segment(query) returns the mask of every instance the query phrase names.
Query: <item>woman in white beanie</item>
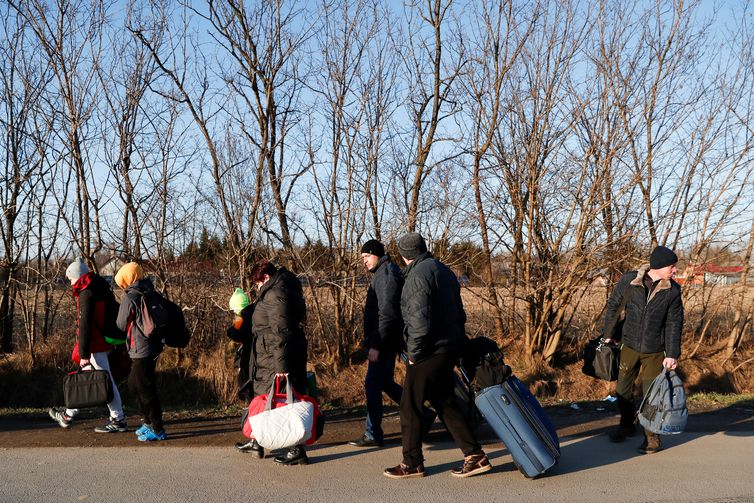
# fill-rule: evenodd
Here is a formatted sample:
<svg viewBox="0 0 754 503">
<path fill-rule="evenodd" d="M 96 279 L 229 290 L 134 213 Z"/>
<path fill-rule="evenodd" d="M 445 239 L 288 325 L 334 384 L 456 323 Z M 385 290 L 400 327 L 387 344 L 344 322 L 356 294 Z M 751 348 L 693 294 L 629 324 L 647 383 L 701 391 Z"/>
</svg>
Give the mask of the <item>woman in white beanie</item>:
<svg viewBox="0 0 754 503">
<path fill-rule="evenodd" d="M 72 356 L 73 362 L 81 367 L 91 366 L 96 369 L 111 372 L 107 353 L 114 348 L 110 343 L 123 338 L 122 332 L 116 335 L 117 327 L 107 325 L 107 311 L 118 305 L 108 283 L 100 276 L 91 271 L 81 259 L 77 259 L 69 265 L 66 271 L 66 277 L 71 283 L 76 306 L 76 342 Z M 111 416 L 104 426 L 96 427 L 94 432 L 103 433 L 125 432 L 127 428 L 118 387 L 111 374 L 113 393 L 113 400 L 107 404 Z M 69 428 L 78 410 L 61 407 L 49 408 L 48 414 L 63 428 Z"/>
</svg>

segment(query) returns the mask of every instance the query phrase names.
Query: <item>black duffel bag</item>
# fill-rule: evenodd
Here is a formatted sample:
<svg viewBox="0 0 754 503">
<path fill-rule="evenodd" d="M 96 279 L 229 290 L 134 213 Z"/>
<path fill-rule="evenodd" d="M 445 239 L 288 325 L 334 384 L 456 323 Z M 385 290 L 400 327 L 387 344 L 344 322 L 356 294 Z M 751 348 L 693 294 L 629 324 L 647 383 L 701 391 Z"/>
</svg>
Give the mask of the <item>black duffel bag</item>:
<svg viewBox="0 0 754 503">
<path fill-rule="evenodd" d="M 614 342 L 606 343 L 602 337 L 598 337 L 588 342 L 583 353 L 583 363 L 582 372 L 589 376 L 608 381 L 616 381 L 618 377 L 620 354 L 620 346 Z"/>
<path fill-rule="evenodd" d="M 64 398 L 65 406 L 69 409 L 74 409 L 92 407 L 105 405 L 112 401 L 114 396 L 111 378 L 109 373 L 104 370 L 85 370 L 81 369 L 70 373 L 64 378 Z"/>
</svg>

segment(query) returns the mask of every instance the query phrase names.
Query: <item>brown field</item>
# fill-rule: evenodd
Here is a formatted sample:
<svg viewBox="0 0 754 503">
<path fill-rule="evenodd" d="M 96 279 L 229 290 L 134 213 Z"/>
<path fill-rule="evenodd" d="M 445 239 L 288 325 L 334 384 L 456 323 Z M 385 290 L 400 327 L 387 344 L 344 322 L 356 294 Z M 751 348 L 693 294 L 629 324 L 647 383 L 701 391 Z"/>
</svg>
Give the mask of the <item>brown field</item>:
<svg viewBox="0 0 754 503">
<path fill-rule="evenodd" d="M 236 387 L 232 359 L 234 345 L 223 335 L 231 314 L 224 310 L 227 285 L 211 285 L 200 289 L 184 286 L 174 297 L 187 308 L 187 319 L 195 333 L 187 350 L 166 349 L 160 361 L 161 393 L 166 404 L 191 406 L 212 404 L 229 405 L 235 403 Z M 725 361 L 723 355 L 734 312 L 732 286 L 706 290 L 700 289 L 685 292 L 686 319 L 682 357 L 679 367 L 690 392 L 754 393 L 754 351 L 749 338 L 730 360 Z M 556 363 L 551 367 L 527 356 L 517 327 L 510 327 L 510 337 L 498 341 L 515 372 L 541 398 L 571 400 L 599 399 L 614 392 L 614 385 L 586 377 L 580 372 L 579 349 L 599 332 L 606 292 L 604 288 L 592 287 L 585 292 L 562 342 Z M 61 292 L 62 298 L 50 337 L 34 344 L 35 362 L 33 366 L 22 323 L 17 323 L 16 353 L 0 355 L 0 406 L 48 406 L 62 401 L 62 376 L 74 367 L 69 357 L 73 344 L 73 303 L 66 290 Z M 324 289 L 317 289 L 317 308 L 308 289 L 310 349 L 309 367 L 315 371 L 323 402 L 332 407 L 349 407 L 363 404 L 363 381 L 366 365 L 348 365 L 347 354 L 338 357 L 333 349 L 337 335 L 332 294 Z M 340 324 L 340 344 L 348 351 L 357 348 L 360 337 L 360 311 L 364 293 L 360 287 L 352 296 L 341 295 L 341 304 L 348 315 Z M 468 318 L 467 331 L 470 336 L 493 336 L 493 323 L 489 306 L 479 299 L 480 291 L 466 288 L 463 294 Z M 750 307 L 754 289 L 747 292 Z M 399 364 L 397 380 L 402 378 L 402 368 Z M 222 295 L 207 295 L 211 291 L 221 291 Z M 699 347 L 693 357 L 688 358 L 698 343 Z M 506 308 L 511 307 L 510 299 L 504 299 Z"/>
</svg>

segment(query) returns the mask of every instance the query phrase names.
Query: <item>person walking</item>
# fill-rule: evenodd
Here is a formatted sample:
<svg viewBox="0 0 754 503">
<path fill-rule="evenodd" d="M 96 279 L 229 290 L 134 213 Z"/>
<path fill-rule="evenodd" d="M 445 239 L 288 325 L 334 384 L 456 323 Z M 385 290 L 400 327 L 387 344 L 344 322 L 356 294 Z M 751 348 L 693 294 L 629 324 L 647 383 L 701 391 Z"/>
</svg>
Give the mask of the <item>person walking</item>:
<svg viewBox="0 0 754 503">
<path fill-rule="evenodd" d="M 394 379 L 396 356 L 401 351 L 402 341 L 403 323 L 400 310 L 400 301 L 403 279 L 400 269 L 391 260 L 380 241 L 373 239 L 365 242 L 361 249 L 361 255 L 364 266 L 372 275 L 365 302 L 363 319 L 364 347 L 368 352 L 368 366 L 364 384 L 367 406 L 367 411 L 365 431 L 360 438 L 350 441 L 349 445 L 360 447 L 383 446 L 384 434 L 381 426 L 383 414 L 382 396 L 383 392 L 397 404 L 400 403 L 403 389 Z"/>
<path fill-rule="evenodd" d="M 306 317 L 306 307 L 301 284 L 297 277 L 283 267 L 278 268 L 268 261 L 263 261 L 256 264 L 251 272 L 252 280 L 259 288 L 252 315 L 252 347 L 250 377 L 255 396 L 268 393 L 277 373 L 288 373 L 288 385 L 301 395 L 305 395 L 307 387 L 306 369 L 307 359 L 307 342 L 302 325 Z M 275 457 L 275 462 L 284 465 L 307 465 L 309 461 L 303 444 L 289 448 L 285 455 Z M 239 450 L 250 452 L 259 458 L 264 458 L 264 449 L 253 439 L 245 444 L 238 446 Z"/>
<path fill-rule="evenodd" d="M 454 369 L 465 334 L 464 329 L 466 318 L 461 298 L 459 282 L 451 270 L 428 251 L 424 239 L 419 233 L 411 232 L 398 239 L 398 250 L 407 266 L 404 272 L 405 282 L 401 296 L 401 311 L 405 325 L 404 334 L 408 363 L 400 406 L 403 459 L 398 465 L 384 470 L 384 476 L 395 479 L 425 476 L 422 442 L 423 407 L 425 400 L 429 400 L 464 455 L 463 465 L 451 470 L 451 476 L 468 477 L 489 471 L 492 466 L 454 398 Z"/>
<path fill-rule="evenodd" d="M 624 274 L 614 288 L 607 302 L 603 334 L 612 334 L 620 316 L 620 307 L 625 303 L 625 319 L 621 334 L 617 334 L 622 344 L 616 393 L 620 417 L 619 424 L 609 437 L 612 442 L 622 442 L 628 437 L 635 435 L 636 408 L 633 399 L 634 382 L 640 377 L 644 394 L 662 369 L 675 369 L 679 358 L 684 315 L 680 286 L 672 279 L 677 270 L 678 258 L 672 250 L 663 246 L 657 246 L 651 253 L 649 263 L 636 270 Z M 656 453 L 662 449 L 659 435 L 644 431 L 644 439 L 638 451 L 647 454 Z"/>
<path fill-rule="evenodd" d="M 249 368 L 252 349 L 252 334 L 251 330 L 252 324 L 253 305 L 244 291 L 237 287 L 229 300 L 229 307 L 235 315 L 231 324 L 227 329 L 226 334 L 228 338 L 239 345 L 234 354 L 234 367 L 237 373 L 237 380 L 239 391 L 238 399 L 247 402 L 251 400 L 251 393 L 249 380 L 250 374 Z"/>
<path fill-rule="evenodd" d="M 70 264 L 66 270 L 66 278 L 70 281 L 76 305 L 76 342 L 72 356 L 73 361 L 82 368 L 89 366 L 99 370 L 107 371 L 112 382 L 113 398 L 107 405 L 110 413 L 109 420 L 105 425 L 96 427 L 94 431 L 98 433 L 114 433 L 127 431 L 127 425 L 123 411 L 121 398 L 117 385 L 110 372 L 108 354 L 113 348 L 104 337 L 116 335 L 106 333 L 107 330 L 115 330 L 115 327 L 107 327 L 106 318 L 108 304 L 116 302 L 112 291 L 106 280 L 88 268 L 82 260 L 78 259 Z M 64 428 L 69 428 L 78 410 L 61 407 L 53 407 L 48 410 L 49 416 Z"/>
<path fill-rule="evenodd" d="M 122 266 L 115 276 L 115 283 L 125 291 L 121 301 L 117 319 L 117 326 L 127 334 L 127 342 L 132 365 L 128 383 L 131 394 L 135 396 L 143 417 L 143 423 L 135 432 L 139 441 L 161 441 L 167 438 L 163 423 L 161 406 L 157 387 L 156 366 L 157 360 L 163 349 L 162 341 L 155 337 L 147 337 L 144 333 L 142 325 L 142 298 L 155 290 L 150 279 L 145 277 L 142 267 L 133 261 Z"/>
</svg>

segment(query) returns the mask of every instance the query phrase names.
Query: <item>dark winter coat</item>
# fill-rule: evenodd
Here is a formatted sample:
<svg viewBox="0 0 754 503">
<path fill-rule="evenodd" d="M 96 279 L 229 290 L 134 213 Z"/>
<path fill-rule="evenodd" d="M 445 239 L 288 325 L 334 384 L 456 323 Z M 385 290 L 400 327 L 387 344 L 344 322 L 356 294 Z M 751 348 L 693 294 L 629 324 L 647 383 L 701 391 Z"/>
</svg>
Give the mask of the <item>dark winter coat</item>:
<svg viewBox="0 0 754 503">
<path fill-rule="evenodd" d="M 250 304 L 241 311 L 239 315 L 241 322 L 238 328 L 231 323 L 226 332 L 227 337 L 233 341 L 240 344 L 234 355 L 234 367 L 239 369 L 239 386 L 244 386 L 248 380 L 251 373 L 252 367 L 251 357 L 253 344 L 252 323 L 252 317 L 254 310 L 254 304 Z"/>
<path fill-rule="evenodd" d="M 654 353 L 664 351 L 666 357 L 677 359 L 681 352 L 680 347 L 684 316 L 680 286 L 673 280 L 660 280 L 651 293 L 647 296 L 643 281 L 650 266 L 646 265 L 636 271 L 632 271 L 623 275 L 611 294 L 606 307 L 604 334 L 611 334 L 619 318 L 619 311 L 624 296 L 628 296 L 625 309 L 625 320 L 622 330 L 622 343 L 640 353 Z"/>
<path fill-rule="evenodd" d="M 297 277 L 282 267 L 272 275 L 259 291 L 252 316 L 253 351 L 252 352 L 251 375 L 255 395 L 268 393 L 276 373 L 287 372 L 294 389 L 301 393 L 306 393 L 307 342 L 302 325 L 306 317 L 306 308 L 301 285 Z"/>
<path fill-rule="evenodd" d="M 402 350 L 403 324 L 400 305 L 401 299 L 401 293 L 404 281 L 400 270 L 387 255 L 380 258 L 375 268 L 371 270 L 372 276 L 365 303 L 363 323 L 364 331 L 364 343 L 366 348 L 393 353 L 398 353 Z"/>
<path fill-rule="evenodd" d="M 108 301 L 112 301 L 114 297 L 109 285 L 102 277 L 93 272 L 89 272 L 79 278 L 73 286 L 73 294 L 77 308 L 77 342 L 79 358 L 90 358 L 92 353 L 110 351 L 113 347 L 105 341 L 104 334 L 106 319 L 106 310 Z"/>
<path fill-rule="evenodd" d="M 129 355 L 132 359 L 155 358 L 162 352 L 163 346 L 159 339 L 145 337 L 141 328 L 141 299 L 144 294 L 155 289 L 150 279 L 144 278 L 127 287 L 121 302 L 116 323 L 118 328 L 126 332 Z"/>
<path fill-rule="evenodd" d="M 228 328 L 226 332 L 227 337 L 236 343 L 245 344 L 250 344 L 252 341 L 252 317 L 254 310 L 254 304 L 250 304 L 242 310 L 238 316 L 240 317 L 242 321 L 239 327 L 235 327 L 232 323 Z"/>
<path fill-rule="evenodd" d="M 445 265 L 433 257 L 431 253 L 426 252 L 416 257 L 412 263 L 404 270 L 405 283 L 401 294 L 401 311 L 405 326 L 404 333 L 407 355 L 410 361 L 415 362 L 439 353 L 448 353 L 457 354 L 465 337 L 464 327 L 466 320 L 460 293 L 460 285 L 454 273 Z"/>
</svg>

